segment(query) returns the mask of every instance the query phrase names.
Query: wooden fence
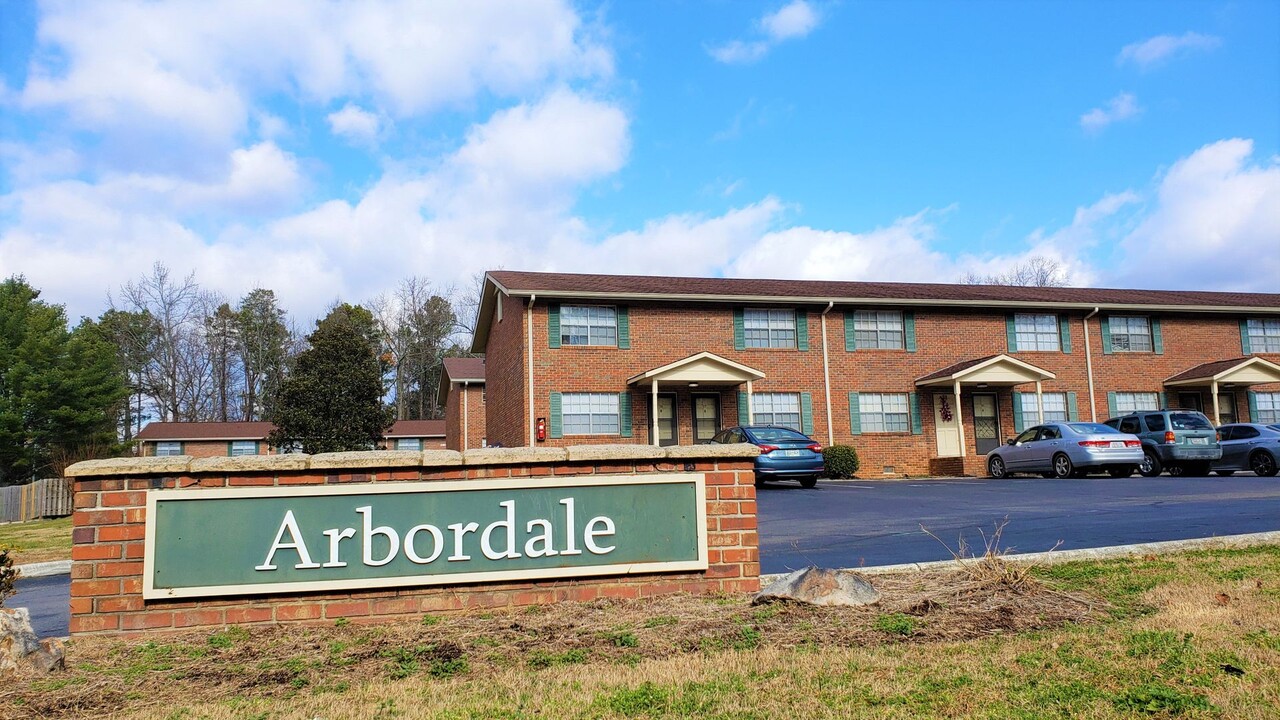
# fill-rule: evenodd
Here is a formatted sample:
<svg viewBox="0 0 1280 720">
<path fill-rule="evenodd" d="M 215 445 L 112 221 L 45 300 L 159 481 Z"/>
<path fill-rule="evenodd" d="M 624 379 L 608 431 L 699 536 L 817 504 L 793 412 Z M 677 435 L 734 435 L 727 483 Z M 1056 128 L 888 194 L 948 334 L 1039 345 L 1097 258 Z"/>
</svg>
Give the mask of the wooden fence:
<svg viewBox="0 0 1280 720">
<path fill-rule="evenodd" d="M 73 497 L 68 480 L 61 478 L 50 478 L 23 485 L 0 487 L 0 522 L 16 522 L 44 518 L 67 516 L 73 512 Z"/>
</svg>

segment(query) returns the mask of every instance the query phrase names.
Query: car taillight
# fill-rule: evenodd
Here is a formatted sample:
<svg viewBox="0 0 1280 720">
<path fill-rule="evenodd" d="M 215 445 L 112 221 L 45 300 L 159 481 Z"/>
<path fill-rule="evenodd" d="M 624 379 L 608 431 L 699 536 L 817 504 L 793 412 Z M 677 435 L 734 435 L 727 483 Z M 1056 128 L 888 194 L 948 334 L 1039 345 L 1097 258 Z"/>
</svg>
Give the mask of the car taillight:
<svg viewBox="0 0 1280 720">
<path fill-rule="evenodd" d="M 1101 448 L 1110 447 L 1111 443 L 1110 441 L 1094 440 L 1088 441 L 1079 441 L 1078 444 L 1083 447 L 1096 447 Z"/>
<path fill-rule="evenodd" d="M 818 443 L 813 443 L 809 445 L 806 448 L 814 452 L 822 452 L 822 446 Z"/>
<path fill-rule="evenodd" d="M 1174 431 L 1166 431 L 1164 436 L 1164 440 L 1165 444 L 1176 444 L 1176 439 Z"/>
<path fill-rule="evenodd" d="M 1138 440 L 1125 440 L 1125 447 L 1140 447 L 1142 443 Z"/>
<path fill-rule="evenodd" d="M 1220 442 L 1221 442 L 1221 434 L 1219 431 L 1215 431 L 1215 441 Z"/>
<path fill-rule="evenodd" d="M 767 454 L 773 451 L 778 449 L 778 446 L 766 445 L 758 445 L 761 454 Z"/>
</svg>

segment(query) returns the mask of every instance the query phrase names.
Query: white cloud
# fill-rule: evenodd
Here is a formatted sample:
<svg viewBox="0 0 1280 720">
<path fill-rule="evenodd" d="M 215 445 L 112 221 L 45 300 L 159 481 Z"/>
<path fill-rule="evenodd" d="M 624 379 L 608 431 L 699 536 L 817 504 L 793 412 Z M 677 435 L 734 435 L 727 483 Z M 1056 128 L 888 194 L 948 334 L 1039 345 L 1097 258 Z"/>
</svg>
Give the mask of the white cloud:
<svg viewBox="0 0 1280 720">
<path fill-rule="evenodd" d="M 1082 128 L 1087 132 L 1096 133 L 1113 123 L 1135 117 L 1142 112 L 1134 95 L 1127 92 L 1122 92 L 1108 101 L 1105 108 L 1094 108 L 1080 117 L 1079 121 Z"/>
<path fill-rule="evenodd" d="M 1123 240 L 1109 276 L 1114 283 L 1147 287 L 1175 287 L 1191 289 L 1276 292 L 1280 266 L 1280 158 L 1253 160 L 1253 141 L 1236 138 L 1207 145 L 1175 163 L 1159 180 L 1154 207 Z"/>
<path fill-rule="evenodd" d="M 1143 70 L 1147 70 L 1178 54 L 1187 54 L 1194 51 L 1205 51 L 1214 49 L 1222 43 L 1219 37 L 1192 32 L 1188 32 L 1180 36 L 1161 35 L 1127 45 L 1121 50 L 1117 58 L 1117 65 L 1131 63 Z"/>
<path fill-rule="evenodd" d="M 382 127 L 382 121 L 377 114 L 364 110 L 354 104 L 348 103 L 341 110 L 330 113 L 327 117 L 331 132 L 359 144 L 372 144 L 377 140 Z"/>
<path fill-rule="evenodd" d="M 765 14 L 756 23 L 762 38 L 733 40 L 707 48 L 708 53 L 719 62 L 727 64 L 748 64 L 760 59 L 781 42 L 805 37 L 817 27 L 821 18 L 812 5 L 805 0 L 794 0 L 774 12 Z"/>
</svg>

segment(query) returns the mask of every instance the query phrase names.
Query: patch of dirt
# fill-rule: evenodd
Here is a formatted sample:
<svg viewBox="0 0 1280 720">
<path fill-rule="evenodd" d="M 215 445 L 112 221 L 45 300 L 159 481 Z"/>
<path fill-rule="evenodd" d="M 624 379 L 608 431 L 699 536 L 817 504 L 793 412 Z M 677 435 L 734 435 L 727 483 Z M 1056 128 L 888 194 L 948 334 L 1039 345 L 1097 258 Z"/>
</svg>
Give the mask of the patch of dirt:
<svg viewBox="0 0 1280 720">
<path fill-rule="evenodd" d="M 956 641 L 1095 621 L 1107 606 L 1091 596 L 1054 591 L 1024 577 L 960 571 L 873 577 L 872 583 L 883 596 L 875 606 L 821 607 L 784 603 L 751 607 L 750 596 L 670 596 L 641 600 L 570 603 L 493 612 L 427 616 L 420 622 L 399 622 L 377 625 L 247 626 L 229 631 L 153 635 L 129 640 L 89 637 L 68 644 L 66 672 L 0 681 L 0 718 L 109 717 L 127 710 L 239 698 L 285 697 L 303 691 L 344 690 L 370 680 L 461 675 L 480 677 L 499 668 L 536 668 L 575 663 L 632 663 L 684 653 L 750 650 L 760 647 L 841 646 Z M 914 620 L 906 634 L 877 629 L 876 618 L 888 614 L 910 615 Z"/>
</svg>

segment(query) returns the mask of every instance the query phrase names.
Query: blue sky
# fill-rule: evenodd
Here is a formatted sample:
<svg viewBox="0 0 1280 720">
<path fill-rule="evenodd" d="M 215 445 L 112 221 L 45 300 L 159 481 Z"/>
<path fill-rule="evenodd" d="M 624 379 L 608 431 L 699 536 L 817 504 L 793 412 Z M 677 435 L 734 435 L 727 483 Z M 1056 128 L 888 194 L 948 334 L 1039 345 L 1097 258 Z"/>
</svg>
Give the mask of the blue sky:
<svg viewBox="0 0 1280 720">
<path fill-rule="evenodd" d="M 748 2 L 744 0 L 480 3 L 169 2 L 29 3 L 0 3 L 0 274 L 22 274 L 73 315 L 100 313 L 109 293 L 159 261 L 234 300 L 256 285 L 276 289 L 288 309 L 306 319 L 337 298 L 357 303 L 389 290 L 409 274 L 461 289 L 485 269 L 951 282 L 968 273 L 992 274 L 1037 254 L 1059 260 L 1077 285 L 1277 291 L 1280 265 L 1280 6 L 1274 2 Z"/>
</svg>

